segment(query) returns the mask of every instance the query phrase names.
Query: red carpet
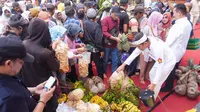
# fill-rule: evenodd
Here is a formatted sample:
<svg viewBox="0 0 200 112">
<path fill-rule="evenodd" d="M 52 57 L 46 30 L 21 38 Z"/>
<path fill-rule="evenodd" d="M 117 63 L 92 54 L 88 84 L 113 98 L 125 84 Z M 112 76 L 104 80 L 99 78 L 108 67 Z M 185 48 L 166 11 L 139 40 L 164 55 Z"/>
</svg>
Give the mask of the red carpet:
<svg viewBox="0 0 200 112">
<path fill-rule="evenodd" d="M 191 58 L 194 59 L 194 63 L 196 64 L 200 64 L 200 49 L 196 50 L 187 50 L 183 58 L 182 59 L 181 63 L 179 64 L 183 65 L 187 65 L 187 60 Z M 192 38 L 200 38 L 200 24 L 197 24 L 194 29 L 194 37 Z"/>
</svg>

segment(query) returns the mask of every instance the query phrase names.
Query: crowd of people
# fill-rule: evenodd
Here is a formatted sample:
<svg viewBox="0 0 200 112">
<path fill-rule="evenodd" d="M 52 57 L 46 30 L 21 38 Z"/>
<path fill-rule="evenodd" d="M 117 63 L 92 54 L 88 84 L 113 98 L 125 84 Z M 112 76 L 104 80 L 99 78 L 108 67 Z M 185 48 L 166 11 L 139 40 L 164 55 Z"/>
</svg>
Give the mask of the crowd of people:
<svg viewBox="0 0 200 112">
<path fill-rule="evenodd" d="M 43 90 L 44 85 L 50 76 L 54 76 L 58 78 L 58 82 L 68 80 L 75 82 L 82 79 L 78 76 L 77 65 L 77 59 L 82 58 L 81 54 L 87 51 L 91 53 L 88 78 L 94 75 L 93 69 L 96 65 L 97 75 L 103 79 L 107 77 L 106 73 L 108 63 L 111 63 L 111 72 L 115 72 L 125 71 L 128 76 L 134 75 L 138 70 L 138 65 L 140 65 L 140 82 L 144 84 L 146 80 L 150 80 L 150 84 L 148 88 L 155 92 L 155 99 L 160 91 L 167 92 L 173 88 L 175 70 L 178 66 L 185 52 L 189 38 L 193 36 L 193 29 L 199 19 L 200 9 L 200 0 L 188 0 L 183 4 L 177 4 L 168 0 L 159 0 L 152 2 L 149 0 L 120 0 L 116 1 L 104 0 L 82 0 L 78 1 L 72 0 L 27 0 L 21 1 L 1 0 L 0 33 L 0 97 L 0 112 L 55 112 L 58 105 L 56 87 L 54 87 L 48 91 Z M 64 74 L 59 72 L 60 63 L 55 55 L 55 44 L 56 40 L 62 40 L 69 48 L 68 54 L 74 55 L 69 58 L 69 65 L 70 71 Z M 117 36 L 120 34 L 125 34 L 129 42 L 132 46 L 129 51 L 119 50 L 117 46 L 122 40 Z M 123 53 L 127 53 L 130 55 L 124 58 Z M 166 81 L 165 87 L 161 88 L 162 84 Z"/>
</svg>

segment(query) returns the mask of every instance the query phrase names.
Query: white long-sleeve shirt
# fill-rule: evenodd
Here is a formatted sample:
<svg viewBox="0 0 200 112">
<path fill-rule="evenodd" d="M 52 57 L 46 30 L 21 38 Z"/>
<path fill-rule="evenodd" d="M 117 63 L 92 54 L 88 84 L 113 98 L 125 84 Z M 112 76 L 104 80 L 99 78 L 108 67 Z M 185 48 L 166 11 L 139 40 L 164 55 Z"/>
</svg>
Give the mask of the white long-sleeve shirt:
<svg viewBox="0 0 200 112">
<path fill-rule="evenodd" d="M 148 38 L 150 41 L 150 47 L 146 49 L 143 51 L 142 51 L 138 48 L 135 49 L 132 53 L 126 60 L 124 63 L 127 65 L 131 65 L 129 64 L 141 53 L 142 53 L 146 56 L 151 57 L 156 62 L 154 66 L 157 67 L 155 78 L 154 78 L 152 83 L 155 84 L 157 84 L 160 79 L 161 77 L 162 79 L 162 75 L 163 69 L 167 69 L 168 67 L 173 66 L 175 65 L 176 61 L 173 51 L 168 47 L 168 45 L 161 40 L 157 38 L 149 37 Z"/>
<path fill-rule="evenodd" d="M 186 17 L 176 20 L 175 24 L 172 26 L 168 33 L 168 35 L 166 41 L 167 45 L 172 49 L 176 57 L 176 62 L 179 62 L 183 56 L 186 50 L 188 42 L 192 28 L 192 26 L 188 19 L 186 18 L 188 17 Z"/>
</svg>

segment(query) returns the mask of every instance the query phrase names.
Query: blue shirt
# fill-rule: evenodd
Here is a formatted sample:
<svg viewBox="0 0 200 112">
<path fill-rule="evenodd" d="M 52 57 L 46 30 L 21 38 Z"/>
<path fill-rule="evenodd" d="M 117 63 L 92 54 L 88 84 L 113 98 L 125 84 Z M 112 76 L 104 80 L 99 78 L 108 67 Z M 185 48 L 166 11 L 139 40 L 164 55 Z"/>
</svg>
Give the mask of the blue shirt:
<svg viewBox="0 0 200 112">
<path fill-rule="evenodd" d="M 32 98 L 32 94 L 30 92 L 26 87 L 20 80 L 15 77 L 10 76 L 6 75 L 0 74 L 0 112 L 32 112 L 36 106 L 36 101 Z"/>
</svg>

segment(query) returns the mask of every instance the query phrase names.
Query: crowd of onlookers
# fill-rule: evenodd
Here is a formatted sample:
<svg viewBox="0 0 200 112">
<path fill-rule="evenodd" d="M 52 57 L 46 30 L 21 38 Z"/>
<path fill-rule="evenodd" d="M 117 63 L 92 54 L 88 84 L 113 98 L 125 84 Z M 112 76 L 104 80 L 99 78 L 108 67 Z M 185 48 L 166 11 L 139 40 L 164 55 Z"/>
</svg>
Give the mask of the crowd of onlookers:
<svg viewBox="0 0 200 112">
<path fill-rule="evenodd" d="M 123 40 L 118 39 L 118 34 L 124 33 L 127 37 L 129 42 L 133 42 L 134 36 L 137 32 L 143 32 L 145 35 L 154 37 L 170 43 L 172 37 L 177 38 L 187 36 L 188 32 L 192 38 L 194 32 L 190 30 L 184 22 L 189 22 L 193 28 L 199 19 L 200 9 L 200 0 L 188 0 L 183 4 L 178 4 L 175 9 L 176 3 L 168 0 L 159 0 L 152 2 L 149 0 L 112 0 L 114 1 L 106 0 L 79 0 L 81 1 L 69 0 L 29 0 L 19 1 L 5 0 L 1 2 L 0 31 L 1 37 L 9 37 L 23 42 L 27 52 L 32 55 L 35 59 L 33 63 L 25 62 L 18 76 L 24 83 L 28 87 L 34 87 L 46 80 L 55 73 L 60 81 L 59 76 L 65 75 L 64 80 L 68 79 L 73 82 L 79 80 L 77 68 L 76 66 L 78 58 L 81 58 L 81 54 L 86 51 L 91 52 L 91 62 L 89 65 L 89 73 L 88 77 L 92 77 L 94 74 L 92 69 L 95 65 L 98 75 L 102 78 L 106 78 L 106 71 L 108 63 L 111 62 L 111 70 L 113 73 L 126 58 L 124 54 L 125 53 L 131 54 L 135 48 L 131 47 L 129 51 L 118 50 L 117 44 Z M 59 73 L 59 61 L 55 56 L 55 52 L 53 48 L 54 42 L 59 39 L 67 44 L 69 48 L 69 52 L 74 55 L 69 60 L 70 71 L 68 73 L 64 74 Z M 145 80 L 149 78 L 148 74 L 154 63 L 153 59 L 145 60 L 145 56 L 141 55 L 128 66 L 127 66 L 126 71 L 129 76 L 134 75 L 137 70 L 137 65 L 140 64 L 140 77 L 141 83 L 145 83 Z M 57 105 L 56 95 L 53 96 L 46 106 L 46 112 L 55 112 Z M 187 45 L 188 39 L 179 42 L 184 46 Z M 179 63 L 181 59 L 177 59 L 177 63 Z M 179 49 L 177 44 L 175 50 Z M 36 97 L 34 98 L 38 100 L 40 98 Z M 186 19 L 180 19 L 188 17 Z M 184 49 L 183 52 L 181 51 L 184 55 Z"/>
</svg>

